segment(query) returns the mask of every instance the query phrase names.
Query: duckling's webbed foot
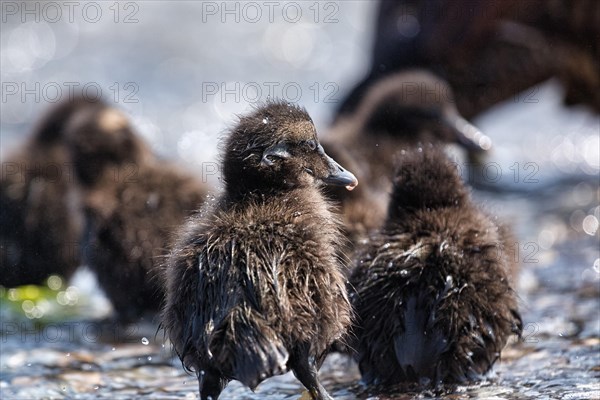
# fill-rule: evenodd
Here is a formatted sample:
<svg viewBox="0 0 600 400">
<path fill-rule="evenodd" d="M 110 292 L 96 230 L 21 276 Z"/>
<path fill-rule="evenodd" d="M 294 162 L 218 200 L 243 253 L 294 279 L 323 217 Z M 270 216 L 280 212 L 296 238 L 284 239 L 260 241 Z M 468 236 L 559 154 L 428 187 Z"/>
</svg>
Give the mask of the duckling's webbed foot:
<svg viewBox="0 0 600 400">
<path fill-rule="evenodd" d="M 296 377 L 306 388 L 310 394 L 313 400 L 333 400 L 326 390 L 321 384 L 318 379 L 318 372 L 315 357 L 310 355 L 308 349 L 311 346 L 305 345 L 300 345 L 290 358 L 288 365 Z"/>
<path fill-rule="evenodd" d="M 200 396 L 201 400 L 217 400 L 220 394 L 227 384 L 230 381 L 218 373 L 207 371 L 201 371 L 198 375 L 199 386 Z"/>
</svg>

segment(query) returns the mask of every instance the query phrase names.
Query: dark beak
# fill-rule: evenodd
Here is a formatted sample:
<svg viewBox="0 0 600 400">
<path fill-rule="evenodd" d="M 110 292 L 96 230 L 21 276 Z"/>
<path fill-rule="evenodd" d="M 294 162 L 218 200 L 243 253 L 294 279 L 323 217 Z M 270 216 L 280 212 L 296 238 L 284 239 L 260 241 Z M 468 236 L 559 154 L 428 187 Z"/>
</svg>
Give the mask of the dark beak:
<svg viewBox="0 0 600 400">
<path fill-rule="evenodd" d="M 319 143 L 318 151 L 325 159 L 328 165 L 329 172 L 328 176 L 322 179 L 325 184 L 339 186 L 345 186 L 347 190 L 352 190 L 358 185 L 358 181 L 356 177 L 350 172 L 345 169 L 334 160 L 326 154 L 322 146 Z"/>
<path fill-rule="evenodd" d="M 455 141 L 463 146 L 467 149 L 472 151 L 481 152 L 489 150 L 492 146 L 492 142 L 490 138 L 484 134 L 477 128 L 466 120 L 456 113 L 448 113 L 442 117 L 443 123 L 450 128 L 455 136 Z"/>
</svg>

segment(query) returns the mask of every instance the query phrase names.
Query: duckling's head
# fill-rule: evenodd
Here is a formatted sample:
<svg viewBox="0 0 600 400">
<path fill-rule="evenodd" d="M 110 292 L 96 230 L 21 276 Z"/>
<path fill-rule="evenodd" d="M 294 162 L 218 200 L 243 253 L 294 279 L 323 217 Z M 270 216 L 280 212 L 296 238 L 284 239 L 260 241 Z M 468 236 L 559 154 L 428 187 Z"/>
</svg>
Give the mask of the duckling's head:
<svg viewBox="0 0 600 400">
<path fill-rule="evenodd" d="M 256 109 L 248 115 L 240 117 L 238 124 L 232 130 L 225 144 L 223 162 L 223 175 L 228 193 L 244 193 L 250 191 L 270 191 L 325 184 L 344 186 L 351 191 L 358 183 L 356 177 L 327 155 L 318 141 L 315 127 L 306 110 L 296 105 L 276 100 L 271 100 Z"/>
<path fill-rule="evenodd" d="M 149 150 L 134 131 L 125 115 L 117 109 L 105 105 L 101 107 L 89 108 L 75 114 L 67 126 L 66 137 L 78 177 L 83 184 L 92 184 L 105 168 L 112 165 L 134 164 L 140 162 Z"/>
<path fill-rule="evenodd" d="M 387 215 L 390 219 L 414 210 L 433 210 L 448 207 L 461 207 L 468 198 L 468 193 L 458 173 L 456 165 L 449 159 L 441 148 L 429 144 L 425 146 L 419 146 L 400 151 L 397 167 L 393 181 L 393 189 Z"/>
<path fill-rule="evenodd" d="M 428 72 L 420 70 L 399 73 L 383 78 L 371 88 L 360 105 L 357 114 L 363 129 L 368 132 L 386 134 L 404 138 L 409 141 L 418 141 L 429 137 L 443 142 L 457 143 L 472 151 L 481 151 L 488 150 L 491 146 L 491 140 L 461 116 L 456 107 L 452 90 L 445 81 Z"/>
<path fill-rule="evenodd" d="M 52 144 L 64 141 L 65 129 L 72 116 L 81 112 L 85 109 L 90 109 L 103 107 L 104 103 L 99 99 L 86 97 L 78 93 L 66 101 L 60 102 L 48 110 L 36 125 L 34 132 L 34 139 L 37 143 L 46 144 Z"/>
</svg>

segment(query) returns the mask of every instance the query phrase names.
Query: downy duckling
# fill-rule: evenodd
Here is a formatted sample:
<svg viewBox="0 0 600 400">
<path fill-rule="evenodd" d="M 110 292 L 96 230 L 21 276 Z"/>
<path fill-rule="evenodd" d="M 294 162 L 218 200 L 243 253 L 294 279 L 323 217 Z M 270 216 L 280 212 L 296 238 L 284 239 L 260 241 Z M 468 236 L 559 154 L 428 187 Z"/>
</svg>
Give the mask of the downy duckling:
<svg viewBox="0 0 600 400">
<path fill-rule="evenodd" d="M 10 287 L 31 284 L 42 284 L 50 275 L 57 274 L 69 280 L 80 263 L 78 243 L 83 226 L 83 216 L 79 206 L 79 199 L 74 189 L 72 165 L 64 140 L 65 127 L 73 116 L 87 109 L 95 109 L 100 107 L 100 103 L 81 96 L 76 96 L 49 109 L 44 117 L 38 123 L 31 138 L 2 164 L 2 177 L 0 183 L 0 285 Z"/>
<path fill-rule="evenodd" d="M 364 382 L 371 385 L 389 385 L 408 382 L 432 385 L 443 383 L 463 383 L 479 379 L 491 369 L 512 334 L 521 335 L 522 323 L 510 277 L 511 272 L 515 267 L 507 228 L 499 225 L 473 204 L 453 165 L 440 148 L 426 146 L 408 150 L 401 155 L 394 182 L 387 218 L 380 231 L 373 235 L 357 256 L 355 267 L 350 279 L 350 297 L 356 316 L 354 348 Z"/>
<path fill-rule="evenodd" d="M 101 287 L 111 301 L 118 319 L 122 322 L 134 322 L 143 312 L 158 312 L 164 294 L 158 276 L 173 233 L 183 224 L 185 219 L 200 208 L 208 193 L 207 188 L 198 178 L 155 156 L 145 142 L 136 134 L 123 114 L 114 108 L 107 106 L 78 114 L 69 125 L 67 136 L 82 197 L 86 220 L 86 228 L 83 251 L 84 261 L 96 275 Z"/>
<path fill-rule="evenodd" d="M 341 211 L 347 233 L 354 244 L 367 237 L 368 233 L 380 227 L 384 220 L 398 151 L 406 146 L 424 142 L 457 143 L 474 152 L 483 152 L 491 147 L 491 140 L 459 115 L 455 107 L 452 91 L 444 81 L 425 71 L 414 70 L 389 76 L 374 85 L 353 114 L 339 119 L 323 141 L 323 145 L 328 154 L 355 172 L 361 184 L 355 191 L 332 190 L 328 192 L 334 200 L 341 202 Z"/>
<path fill-rule="evenodd" d="M 314 124 L 306 111 L 298 106 L 271 100 L 239 120 L 225 143 L 223 162 L 224 194 L 200 215 L 191 219 L 171 252 L 166 271 L 166 305 L 163 312 L 163 326 L 184 366 L 197 374 L 201 399 L 216 399 L 230 380 L 238 380 L 253 390 L 264 379 L 292 370 L 313 399 L 330 399 L 317 377 L 317 372 L 330 345 L 344 334 L 351 319 L 339 249 L 344 240 L 339 223 L 321 192 L 320 184 L 340 185 L 351 189 L 358 184 L 356 178 L 326 155 L 317 138 Z"/>
</svg>

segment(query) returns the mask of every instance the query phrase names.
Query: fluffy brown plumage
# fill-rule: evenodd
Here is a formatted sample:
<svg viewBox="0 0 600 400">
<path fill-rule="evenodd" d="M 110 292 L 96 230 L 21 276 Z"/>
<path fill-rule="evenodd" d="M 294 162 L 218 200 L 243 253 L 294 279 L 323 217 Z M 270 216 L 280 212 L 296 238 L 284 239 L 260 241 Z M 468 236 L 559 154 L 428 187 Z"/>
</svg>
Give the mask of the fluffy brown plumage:
<svg viewBox="0 0 600 400">
<path fill-rule="evenodd" d="M 188 216 L 200 208 L 207 195 L 207 190 L 198 179 L 169 163 L 157 158 L 131 128 L 125 116 L 117 110 L 106 106 L 78 114 L 69 125 L 67 136 L 80 188 L 86 220 L 86 228 L 83 251 L 84 260 L 95 273 L 101 286 L 111 301 L 119 319 L 125 322 L 135 320 L 144 311 L 158 311 L 163 295 L 158 277 L 159 269 L 174 231 L 180 227 Z"/>
<path fill-rule="evenodd" d="M 52 274 L 58 274 L 68 279 L 79 265 L 80 258 L 78 243 L 82 228 L 83 217 L 79 205 L 79 199 L 73 187 L 73 176 L 72 165 L 64 141 L 65 126 L 72 117 L 86 109 L 96 109 L 101 105 L 80 96 L 52 107 L 37 125 L 32 136 L 23 147 L 19 149 L 6 160 L 2 162 L 2 178 L 0 182 L 0 285 L 11 287 L 28 284 L 40 284 Z"/>
<path fill-rule="evenodd" d="M 329 346 L 344 333 L 350 322 L 350 311 L 338 249 L 343 239 L 339 224 L 319 189 L 321 182 L 352 187 L 356 185 L 356 179 L 325 154 L 317 139 L 314 126 L 306 111 L 294 105 L 271 101 L 241 119 L 226 141 L 223 160 L 224 193 L 219 200 L 190 221 L 170 255 L 166 272 L 167 299 L 163 314 L 163 325 L 185 367 L 197 372 L 201 399 L 216 399 L 229 380 L 238 380 L 253 389 L 266 378 L 292 370 L 314 399 L 330 398 L 317 379 L 317 372 Z"/>
<path fill-rule="evenodd" d="M 334 199 L 341 202 L 341 210 L 346 230 L 354 244 L 367 236 L 369 232 L 379 227 L 384 220 L 397 154 L 400 149 L 419 143 L 458 143 L 473 151 L 483 151 L 491 146 L 490 140 L 477 129 L 462 118 L 456 110 L 451 89 L 441 80 L 428 72 L 415 70 L 389 76 L 383 79 L 371 88 L 355 112 L 351 116 L 341 117 L 323 141 L 323 146 L 330 155 L 355 172 L 362 184 L 354 191 L 331 190 L 331 194 Z"/>
<path fill-rule="evenodd" d="M 363 379 L 366 383 L 386 385 L 407 382 L 430 384 L 466 382 L 478 379 L 491 369 L 510 336 L 521 333 L 522 324 L 517 305 L 517 298 L 509 278 L 514 265 L 507 228 L 500 226 L 473 204 L 453 165 L 439 148 L 427 146 L 403 152 L 396 175 L 386 222 L 361 250 L 350 280 L 350 296 L 357 318 L 354 347 Z"/>
</svg>

